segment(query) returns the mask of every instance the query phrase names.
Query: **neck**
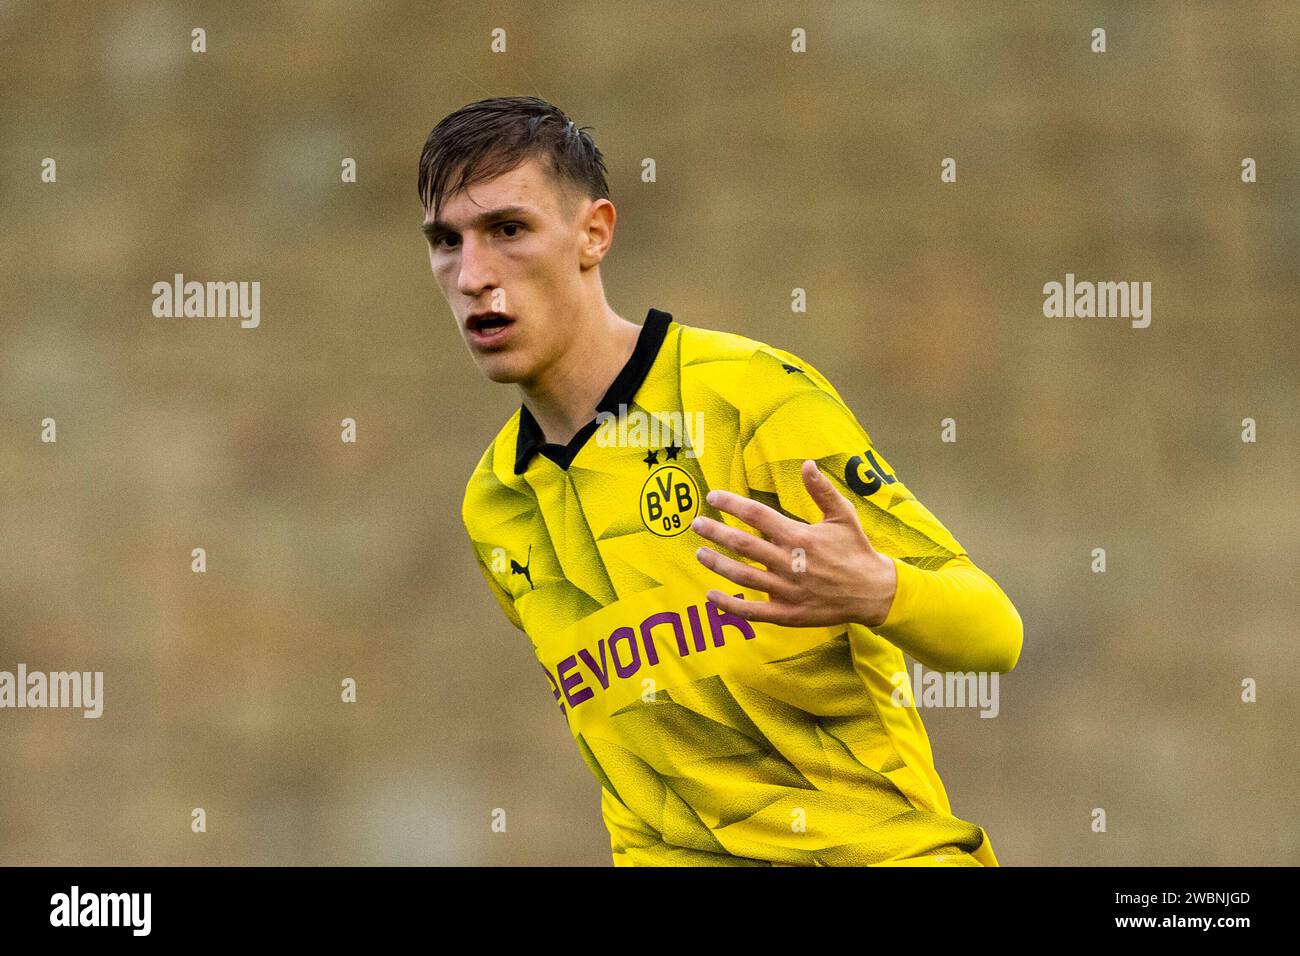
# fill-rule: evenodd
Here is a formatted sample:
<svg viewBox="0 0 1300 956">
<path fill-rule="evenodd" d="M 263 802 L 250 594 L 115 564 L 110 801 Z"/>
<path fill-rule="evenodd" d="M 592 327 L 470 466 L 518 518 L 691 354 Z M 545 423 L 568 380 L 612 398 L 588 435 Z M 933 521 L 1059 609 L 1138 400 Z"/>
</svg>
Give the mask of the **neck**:
<svg viewBox="0 0 1300 956">
<path fill-rule="evenodd" d="M 579 324 L 571 341 L 581 347 L 570 347 L 537 381 L 519 385 L 525 403 L 550 443 L 567 444 L 577 432 L 595 417 L 597 405 L 633 353 L 641 328 L 606 307 L 593 321 Z"/>
</svg>

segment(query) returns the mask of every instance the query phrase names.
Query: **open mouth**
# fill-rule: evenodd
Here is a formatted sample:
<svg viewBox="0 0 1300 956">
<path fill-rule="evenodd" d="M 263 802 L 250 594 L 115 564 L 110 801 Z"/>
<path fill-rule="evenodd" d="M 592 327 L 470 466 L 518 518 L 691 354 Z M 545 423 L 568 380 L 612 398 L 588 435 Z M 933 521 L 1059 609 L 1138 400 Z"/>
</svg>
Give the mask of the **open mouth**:
<svg viewBox="0 0 1300 956">
<path fill-rule="evenodd" d="M 514 319 L 502 313 L 490 312 L 472 316 L 467 320 L 467 328 L 470 334 L 471 340 L 478 344 L 494 344 L 503 340 L 507 332 L 514 323 Z"/>
</svg>

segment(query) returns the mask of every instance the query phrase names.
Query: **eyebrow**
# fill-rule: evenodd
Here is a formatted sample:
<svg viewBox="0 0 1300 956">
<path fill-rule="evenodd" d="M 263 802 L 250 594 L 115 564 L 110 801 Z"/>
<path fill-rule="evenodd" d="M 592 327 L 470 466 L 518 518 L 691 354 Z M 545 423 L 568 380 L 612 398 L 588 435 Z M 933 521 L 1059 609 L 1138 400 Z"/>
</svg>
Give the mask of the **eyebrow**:
<svg viewBox="0 0 1300 956">
<path fill-rule="evenodd" d="M 472 227 L 486 224 L 497 220 L 524 217 L 532 214 L 532 210 L 525 206 L 513 205 L 484 211 L 472 219 L 469 224 Z M 444 232 L 457 232 L 451 225 L 441 220 L 436 220 L 431 223 L 421 223 L 421 232 L 431 241 L 435 235 Z"/>
</svg>

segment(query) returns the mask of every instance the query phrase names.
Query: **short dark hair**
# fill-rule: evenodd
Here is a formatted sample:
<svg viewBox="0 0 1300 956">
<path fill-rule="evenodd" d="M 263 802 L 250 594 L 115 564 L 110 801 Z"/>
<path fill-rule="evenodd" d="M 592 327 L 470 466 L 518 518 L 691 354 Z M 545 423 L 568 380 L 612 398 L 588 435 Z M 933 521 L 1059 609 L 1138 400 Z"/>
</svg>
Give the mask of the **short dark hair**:
<svg viewBox="0 0 1300 956">
<path fill-rule="evenodd" d="M 609 198 L 604 158 L 589 134 L 577 127 L 560 109 L 540 98 L 525 96 L 486 98 L 460 108 L 442 119 L 428 136 L 420 157 L 418 191 L 425 209 L 438 213 L 443 202 L 463 189 L 515 169 L 532 157 L 546 159 L 553 177 L 564 191 L 589 198 Z M 448 181 L 458 169 L 460 173 L 454 185 Z"/>
</svg>

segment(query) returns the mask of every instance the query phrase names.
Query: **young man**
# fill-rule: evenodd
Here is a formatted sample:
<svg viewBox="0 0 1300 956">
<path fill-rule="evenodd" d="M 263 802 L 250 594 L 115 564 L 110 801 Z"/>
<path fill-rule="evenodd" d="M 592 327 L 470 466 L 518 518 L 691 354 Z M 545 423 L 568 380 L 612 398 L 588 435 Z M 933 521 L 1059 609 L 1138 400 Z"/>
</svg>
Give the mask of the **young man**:
<svg viewBox="0 0 1300 956">
<path fill-rule="evenodd" d="M 835 865 L 940 863 L 998 865 L 983 828 L 953 816 L 905 677 L 904 651 L 931 669 L 1008 672 L 1019 658 L 1023 627 L 1013 604 L 903 483 L 825 377 L 795 355 L 741 336 L 684 325 L 652 307 L 640 328 L 615 313 L 605 300 L 599 268 L 612 243 L 616 218 L 597 146 L 556 108 L 533 97 L 478 101 L 442 119 L 425 143 L 418 174 L 431 267 L 477 364 L 491 381 L 518 385 L 523 402 L 488 447 L 469 480 L 461 511 L 484 578 L 508 619 L 528 635 L 582 756 L 599 782 L 615 865 Z"/>
</svg>

